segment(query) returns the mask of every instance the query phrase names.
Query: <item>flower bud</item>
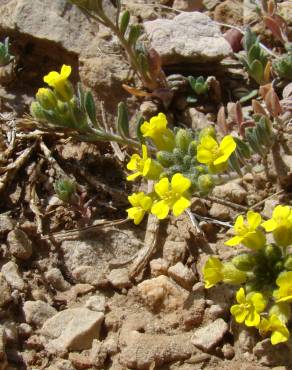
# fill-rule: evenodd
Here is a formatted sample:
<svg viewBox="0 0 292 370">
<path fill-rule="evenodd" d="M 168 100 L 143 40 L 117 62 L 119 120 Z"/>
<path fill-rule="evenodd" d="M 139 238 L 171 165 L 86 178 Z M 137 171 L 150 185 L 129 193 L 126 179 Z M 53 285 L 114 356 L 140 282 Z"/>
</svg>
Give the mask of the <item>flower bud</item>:
<svg viewBox="0 0 292 370">
<path fill-rule="evenodd" d="M 255 257 L 252 254 L 248 253 L 244 253 L 234 257 L 232 260 L 232 262 L 237 269 L 244 271 L 248 271 L 252 270 L 256 263 Z"/>
<path fill-rule="evenodd" d="M 167 151 L 158 151 L 156 155 L 156 157 L 159 162 L 162 166 L 167 168 L 174 164 L 174 157 L 172 153 Z"/>
<path fill-rule="evenodd" d="M 43 109 L 50 110 L 54 110 L 57 106 L 57 101 L 56 97 L 54 93 L 51 89 L 47 88 L 40 88 L 37 93 L 36 96 L 36 98 L 39 103 L 42 107 Z"/>
<path fill-rule="evenodd" d="M 204 194 L 208 194 L 212 189 L 214 186 L 214 182 L 211 176 L 207 174 L 205 175 L 200 175 L 198 178 L 198 187 L 200 192 Z"/>
<path fill-rule="evenodd" d="M 173 151 L 173 154 L 175 161 L 176 164 L 181 164 L 183 161 L 184 157 L 184 153 L 181 149 L 177 148 L 176 147 Z"/>
<path fill-rule="evenodd" d="M 234 284 L 240 284 L 245 282 L 247 278 L 247 276 L 245 272 L 237 269 L 233 264 L 232 262 L 228 262 L 223 264 L 223 271 L 222 269 L 223 275 L 223 280 L 225 283 Z"/>
<path fill-rule="evenodd" d="M 264 253 L 267 258 L 272 261 L 276 261 L 280 260 L 282 256 L 282 252 L 280 248 L 276 245 L 274 244 L 267 244 L 264 249 Z"/>
<path fill-rule="evenodd" d="M 197 152 L 197 142 L 195 141 L 191 141 L 188 148 L 188 153 L 191 157 L 195 157 Z"/>
<path fill-rule="evenodd" d="M 292 271 L 292 254 L 289 254 L 285 259 L 284 264 L 284 268 L 289 271 Z"/>
<path fill-rule="evenodd" d="M 200 142 L 204 136 L 210 136 L 214 138 L 215 140 L 216 136 L 216 132 L 213 126 L 209 126 L 205 128 L 204 128 L 200 131 L 199 138 Z"/>
<path fill-rule="evenodd" d="M 175 141 L 177 148 L 181 149 L 182 151 L 186 153 L 188 151 L 189 145 L 190 144 L 192 140 L 192 136 L 189 130 L 183 129 L 179 129 L 175 137 Z"/>
<path fill-rule="evenodd" d="M 192 160 L 191 156 L 187 155 L 183 158 L 183 165 L 186 171 L 187 170 L 190 168 L 191 164 L 191 160 Z"/>
<path fill-rule="evenodd" d="M 44 120 L 45 118 L 43 111 L 43 109 L 40 104 L 36 101 L 33 101 L 31 104 L 30 108 L 30 112 L 32 116 L 36 119 L 40 120 Z"/>
</svg>

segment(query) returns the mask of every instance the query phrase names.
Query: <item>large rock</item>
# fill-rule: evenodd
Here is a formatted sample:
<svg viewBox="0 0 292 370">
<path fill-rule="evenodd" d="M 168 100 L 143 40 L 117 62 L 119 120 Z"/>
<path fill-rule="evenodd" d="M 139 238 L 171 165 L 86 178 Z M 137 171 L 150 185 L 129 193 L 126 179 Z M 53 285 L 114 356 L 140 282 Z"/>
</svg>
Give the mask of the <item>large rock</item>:
<svg viewBox="0 0 292 370">
<path fill-rule="evenodd" d="M 166 65 L 185 62 L 192 63 L 218 62 L 231 53 L 231 48 L 229 44 L 223 37 L 217 24 L 210 19 L 207 15 L 199 12 L 193 12 L 189 13 L 182 13 L 175 17 L 171 20 L 167 19 L 157 19 L 153 21 L 144 22 L 145 29 L 152 46 L 161 55 L 163 64 Z"/>
<path fill-rule="evenodd" d="M 1 291 L 0 298 L 0 308 L 1 308 L 11 301 L 11 292 L 8 284 L 2 273 L 0 271 L 0 293 Z"/>
<path fill-rule="evenodd" d="M 23 291 L 26 289 L 26 285 L 20 274 L 18 267 L 13 261 L 10 261 L 3 265 L 1 271 L 9 285 L 10 285 L 12 289 L 17 289 L 15 290 Z"/>
<path fill-rule="evenodd" d="M 228 330 L 228 325 L 223 319 L 219 318 L 218 319 L 205 326 L 198 329 L 194 334 L 191 340 L 194 345 L 204 351 L 208 351 L 210 350 L 221 341 Z"/>
<path fill-rule="evenodd" d="M 72 308 L 60 312 L 46 321 L 41 329 L 41 333 L 47 337 L 51 338 L 48 344 L 48 350 L 56 352 L 64 350 L 75 350 L 77 351 L 91 348 L 92 343 L 94 339 L 98 339 L 99 337 L 101 325 L 104 319 L 104 314 L 100 312 L 92 311 L 86 308 Z"/>
<path fill-rule="evenodd" d="M 26 233 L 19 229 L 15 229 L 11 231 L 10 231 L 7 237 L 7 241 L 9 248 L 10 251 L 13 256 L 22 260 L 27 260 L 31 257 L 32 253 L 32 243 L 31 241 L 26 234 Z"/>
</svg>

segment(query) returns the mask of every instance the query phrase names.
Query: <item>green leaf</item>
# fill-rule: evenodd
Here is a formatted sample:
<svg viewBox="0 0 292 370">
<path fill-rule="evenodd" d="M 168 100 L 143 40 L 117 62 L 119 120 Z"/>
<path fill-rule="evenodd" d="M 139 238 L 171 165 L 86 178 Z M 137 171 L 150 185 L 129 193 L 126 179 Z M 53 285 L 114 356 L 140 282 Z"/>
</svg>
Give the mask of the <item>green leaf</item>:
<svg viewBox="0 0 292 370">
<path fill-rule="evenodd" d="M 192 89 L 195 91 L 196 82 L 196 78 L 192 76 L 190 76 L 187 78 Z"/>
<path fill-rule="evenodd" d="M 130 15 L 129 11 L 125 11 L 122 15 L 121 17 L 120 24 L 119 28 L 122 35 L 124 35 L 128 27 L 130 19 Z"/>
<path fill-rule="evenodd" d="M 141 131 L 141 126 L 145 121 L 145 120 L 142 115 L 138 116 L 136 126 L 136 132 L 138 140 L 142 143 L 146 142 L 145 141 L 145 139 Z"/>
<path fill-rule="evenodd" d="M 258 95 L 258 91 L 259 90 L 255 89 L 251 91 L 247 94 L 241 97 L 240 101 L 239 99 L 240 103 L 244 103 L 254 98 Z"/>
<path fill-rule="evenodd" d="M 141 34 L 141 26 L 139 25 L 132 25 L 130 28 L 129 36 L 128 39 L 128 43 L 133 46 L 135 45 L 138 39 Z"/>
<path fill-rule="evenodd" d="M 94 100 L 91 92 L 87 92 L 85 96 L 85 108 L 89 118 L 92 123 L 95 127 L 99 127 L 96 117 L 96 109 Z"/>
<path fill-rule="evenodd" d="M 129 137 L 129 120 L 127 108 L 125 103 L 124 102 L 120 102 L 118 105 L 118 109 L 117 128 L 119 133 L 124 137 Z"/>
<path fill-rule="evenodd" d="M 261 49 L 259 45 L 255 44 L 249 49 L 248 54 L 248 60 L 249 64 L 252 64 L 253 61 L 260 58 L 261 53 Z"/>
<path fill-rule="evenodd" d="M 246 136 L 246 138 L 250 146 L 254 152 L 260 154 L 258 155 L 264 156 L 265 154 L 263 150 L 263 149 L 258 141 L 256 134 L 253 128 L 248 128 L 245 130 Z"/>
<path fill-rule="evenodd" d="M 257 39 L 257 38 L 256 34 L 253 33 L 249 27 L 248 27 L 245 32 L 244 38 L 243 41 L 243 45 L 246 52 L 248 52 L 252 45 L 256 43 Z"/>
<path fill-rule="evenodd" d="M 236 144 L 236 151 L 241 158 L 241 156 L 247 159 L 249 159 L 251 155 L 249 147 L 244 141 L 239 138 L 235 137 L 233 139 L 235 140 Z"/>
<path fill-rule="evenodd" d="M 256 82 L 260 84 L 263 78 L 264 73 L 264 69 L 260 61 L 256 60 L 254 60 L 252 64 L 250 66 L 250 73 L 252 77 L 253 78 L 257 81 Z"/>
<path fill-rule="evenodd" d="M 143 72 L 146 73 L 149 71 L 149 66 L 147 58 L 143 53 L 140 53 L 138 57 L 138 59 L 139 65 L 140 65 Z"/>
<path fill-rule="evenodd" d="M 237 172 L 238 175 L 242 177 L 243 175 L 241 170 L 239 161 L 235 152 L 233 152 L 229 158 L 228 163 L 231 168 L 236 172 Z"/>
</svg>

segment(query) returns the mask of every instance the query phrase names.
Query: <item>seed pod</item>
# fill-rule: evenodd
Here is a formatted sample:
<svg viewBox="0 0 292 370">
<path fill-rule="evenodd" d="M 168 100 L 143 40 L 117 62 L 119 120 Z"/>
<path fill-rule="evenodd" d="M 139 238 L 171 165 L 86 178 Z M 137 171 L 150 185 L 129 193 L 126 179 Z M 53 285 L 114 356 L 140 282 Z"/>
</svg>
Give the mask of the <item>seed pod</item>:
<svg viewBox="0 0 292 370">
<path fill-rule="evenodd" d="M 285 269 L 289 271 L 292 271 L 292 254 L 290 254 L 285 258 L 284 265 Z"/>
<path fill-rule="evenodd" d="M 256 259 L 255 259 L 254 255 L 253 255 L 249 253 L 244 253 L 234 257 L 232 260 L 232 262 L 237 269 L 244 271 L 251 271 L 254 267 L 256 263 Z"/>
<path fill-rule="evenodd" d="M 214 183 L 213 179 L 210 175 L 206 174 L 207 175 L 200 175 L 198 178 L 198 185 L 199 191 L 203 194 L 208 194 L 213 188 L 215 184 Z"/>
<path fill-rule="evenodd" d="M 167 168 L 174 164 L 175 159 L 173 153 L 166 151 L 158 151 L 156 155 L 157 160 L 159 161 L 162 166 Z"/>
<path fill-rule="evenodd" d="M 179 129 L 175 137 L 175 141 L 177 148 L 181 149 L 184 153 L 187 153 L 189 146 L 192 140 L 192 137 L 191 132 L 185 129 Z"/>
<path fill-rule="evenodd" d="M 195 157 L 197 152 L 197 142 L 195 141 L 191 141 L 188 148 L 188 153 L 191 157 Z"/>
<path fill-rule="evenodd" d="M 274 262 L 280 260 L 282 257 L 282 252 L 280 248 L 277 245 L 273 244 L 267 244 L 264 249 L 264 253 L 265 255 L 268 259 L 269 260 Z"/>
<path fill-rule="evenodd" d="M 173 151 L 173 153 L 174 159 L 176 164 L 181 164 L 183 161 L 184 156 L 184 152 L 180 149 L 179 148 L 175 148 Z"/>
</svg>

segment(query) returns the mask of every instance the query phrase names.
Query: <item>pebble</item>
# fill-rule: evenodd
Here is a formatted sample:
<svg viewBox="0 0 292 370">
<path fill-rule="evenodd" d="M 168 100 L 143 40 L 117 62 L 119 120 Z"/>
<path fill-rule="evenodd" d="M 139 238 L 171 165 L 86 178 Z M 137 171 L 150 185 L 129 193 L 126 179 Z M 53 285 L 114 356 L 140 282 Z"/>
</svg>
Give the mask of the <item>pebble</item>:
<svg viewBox="0 0 292 370">
<path fill-rule="evenodd" d="M 209 211 L 210 216 L 218 220 L 225 221 L 229 220 L 230 218 L 230 209 L 226 206 L 221 204 L 215 203 L 213 203 Z"/>
<path fill-rule="evenodd" d="M 164 259 L 160 258 L 156 259 L 154 259 L 150 261 L 150 264 L 151 276 L 156 277 L 160 275 L 167 275 L 168 268 L 169 266 L 169 262 Z"/>
<path fill-rule="evenodd" d="M 57 313 L 56 309 L 52 307 L 52 306 L 45 302 L 39 300 L 37 301 L 27 301 L 24 303 L 23 310 L 26 322 L 33 325 L 37 327 L 41 327 L 45 322 L 47 320 L 51 317 L 57 314 Z"/>
<path fill-rule="evenodd" d="M 192 337 L 191 341 L 195 346 L 204 351 L 210 351 L 214 347 L 219 344 L 228 330 L 228 324 L 222 319 L 220 318 L 210 323 L 205 326 L 198 329 L 196 331 Z"/>
<path fill-rule="evenodd" d="M 131 282 L 129 278 L 129 273 L 127 268 L 121 268 L 117 269 L 113 269 L 107 276 L 108 281 L 109 281 L 114 288 L 122 289 L 131 287 Z"/>
<path fill-rule="evenodd" d="M 95 296 L 91 296 L 87 301 L 86 300 L 85 307 L 93 311 L 102 312 L 104 313 L 106 308 L 106 301 L 104 296 L 100 295 L 93 295 Z"/>
<path fill-rule="evenodd" d="M 32 243 L 31 241 L 26 234 L 26 233 L 19 229 L 14 229 L 8 233 L 7 239 L 7 243 L 11 254 L 15 257 L 25 261 L 29 259 L 31 257 L 32 253 Z"/>
<path fill-rule="evenodd" d="M 183 264 L 182 262 L 178 262 L 178 263 L 168 269 L 168 273 L 170 277 L 174 279 L 177 283 L 187 290 L 191 290 L 193 285 L 194 285 L 196 278 L 192 270 L 184 265 Z"/>
<path fill-rule="evenodd" d="M 25 291 L 26 285 L 20 274 L 18 267 L 13 261 L 9 261 L 9 262 L 3 265 L 1 271 L 9 285 L 14 289 L 21 291 Z"/>
<path fill-rule="evenodd" d="M 65 280 L 61 272 L 58 268 L 52 268 L 45 273 L 45 277 L 46 279 L 53 287 L 54 288 L 59 291 L 65 291 L 69 289 L 70 289 L 71 285 Z"/>
<path fill-rule="evenodd" d="M 0 309 L 11 301 L 11 292 L 8 284 L 5 278 L 1 272 L 0 273 L 0 293 L 1 291 L 0 298 Z"/>
<path fill-rule="evenodd" d="M 163 259 L 167 261 L 170 265 L 174 265 L 178 262 L 184 261 L 186 254 L 187 249 L 186 242 L 167 240 L 164 245 L 163 248 Z"/>
<path fill-rule="evenodd" d="M 244 203 L 246 198 L 247 194 L 246 190 L 236 182 L 229 182 L 227 183 L 222 185 L 216 186 L 213 190 L 212 195 L 221 199 L 228 200 L 235 203 L 242 204 Z"/>
<path fill-rule="evenodd" d="M 0 214 L 0 234 L 4 234 L 10 231 L 14 228 L 16 223 L 14 219 L 6 214 Z"/>
</svg>

